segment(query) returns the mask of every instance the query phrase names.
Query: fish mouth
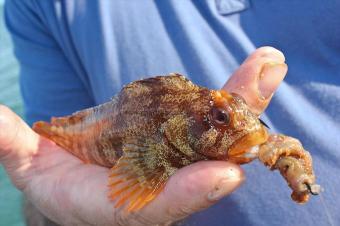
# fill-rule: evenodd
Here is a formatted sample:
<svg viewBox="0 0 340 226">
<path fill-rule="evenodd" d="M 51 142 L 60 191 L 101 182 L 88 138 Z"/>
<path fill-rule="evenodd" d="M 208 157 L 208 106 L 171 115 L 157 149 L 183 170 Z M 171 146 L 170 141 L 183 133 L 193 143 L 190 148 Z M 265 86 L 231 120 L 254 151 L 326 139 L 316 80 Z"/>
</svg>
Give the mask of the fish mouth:
<svg viewBox="0 0 340 226">
<path fill-rule="evenodd" d="M 249 162 L 256 158 L 257 158 L 260 145 L 266 142 L 268 138 L 268 133 L 266 129 L 262 126 L 261 127 L 261 128 L 253 132 L 247 134 L 236 141 L 231 147 L 228 152 L 228 154 L 229 160 L 235 162 L 239 164 L 244 164 Z"/>
<path fill-rule="evenodd" d="M 260 146 L 261 145 L 256 145 L 249 148 L 249 149 L 245 151 L 245 152 L 242 156 L 246 158 L 253 159 L 257 158 Z"/>
</svg>

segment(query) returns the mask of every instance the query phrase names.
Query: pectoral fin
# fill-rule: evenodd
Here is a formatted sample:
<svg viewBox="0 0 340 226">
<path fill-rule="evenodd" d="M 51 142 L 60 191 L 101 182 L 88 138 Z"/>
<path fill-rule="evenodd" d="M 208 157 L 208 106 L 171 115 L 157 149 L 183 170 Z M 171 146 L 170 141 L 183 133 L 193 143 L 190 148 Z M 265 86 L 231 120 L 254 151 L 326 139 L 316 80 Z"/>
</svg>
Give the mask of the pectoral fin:
<svg viewBox="0 0 340 226">
<path fill-rule="evenodd" d="M 110 190 L 109 194 L 109 198 L 116 201 L 114 206 L 117 208 L 124 206 L 124 209 L 128 212 L 136 211 L 142 208 L 156 198 L 161 191 L 162 191 L 169 176 L 167 175 L 162 167 L 157 167 L 151 168 L 146 163 L 146 155 L 148 155 L 148 148 L 130 144 L 124 146 L 123 149 L 124 154 L 115 166 L 111 169 L 109 181 L 109 186 Z"/>
</svg>

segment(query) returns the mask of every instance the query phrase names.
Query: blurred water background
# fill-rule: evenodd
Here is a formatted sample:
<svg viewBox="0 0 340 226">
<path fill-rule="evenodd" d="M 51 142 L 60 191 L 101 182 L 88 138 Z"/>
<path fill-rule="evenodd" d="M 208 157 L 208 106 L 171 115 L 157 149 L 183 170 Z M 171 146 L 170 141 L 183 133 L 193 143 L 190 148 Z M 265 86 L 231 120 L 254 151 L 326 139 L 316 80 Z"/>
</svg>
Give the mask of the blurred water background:
<svg viewBox="0 0 340 226">
<path fill-rule="evenodd" d="M 19 68 L 13 54 L 13 50 L 10 37 L 4 23 L 4 0 L 0 0 L 0 103 L 8 106 L 18 114 L 22 116 L 22 104 L 19 91 L 18 78 Z M 22 200 L 21 194 L 11 183 L 2 166 L 0 166 L 0 226 L 24 226 L 21 208 Z"/>
</svg>

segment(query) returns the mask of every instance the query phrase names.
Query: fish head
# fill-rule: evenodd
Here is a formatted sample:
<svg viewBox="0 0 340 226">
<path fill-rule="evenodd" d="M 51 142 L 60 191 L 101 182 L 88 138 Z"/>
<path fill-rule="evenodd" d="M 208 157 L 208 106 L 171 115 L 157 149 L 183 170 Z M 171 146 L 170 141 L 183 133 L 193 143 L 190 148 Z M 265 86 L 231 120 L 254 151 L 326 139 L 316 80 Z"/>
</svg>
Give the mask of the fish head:
<svg viewBox="0 0 340 226">
<path fill-rule="evenodd" d="M 209 159 L 226 160 L 233 161 L 240 164 L 246 163 L 256 158 L 259 145 L 267 141 L 268 137 L 268 133 L 266 128 L 261 122 L 256 114 L 252 113 L 245 101 L 240 95 L 233 93 L 229 93 L 223 90 L 212 90 L 210 93 L 210 108 L 204 116 L 205 130 L 200 133 L 200 137 L 196 143 L 196 151 Z"/>
</svg>

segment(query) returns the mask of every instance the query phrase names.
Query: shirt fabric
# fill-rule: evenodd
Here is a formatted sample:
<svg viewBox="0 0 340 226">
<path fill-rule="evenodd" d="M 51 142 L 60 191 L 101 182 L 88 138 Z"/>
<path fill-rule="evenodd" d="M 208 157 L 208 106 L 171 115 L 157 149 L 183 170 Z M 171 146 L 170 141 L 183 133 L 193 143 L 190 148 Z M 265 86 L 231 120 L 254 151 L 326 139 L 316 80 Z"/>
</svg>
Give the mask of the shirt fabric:
<svg viewBox="0 0 340 226">
<path fill-rule="evenodd" d="M 280 132 L 300 139 L 313 156 L 317 181 L 325 190 L 322 196 L 312 197 L 306 205 L 298 205 L 290 199 L 290 190 L 278 172 L 272 173 L 257 161 L 244 166 L 247 179 L 242 187 L 210 208 L 195 214 L 186 219 L 184 225 L 292 225 L 340 225 L 340 166 L 340 17 L 340 2 L 336 0 L 322 1 L 318 0 L 300 1 L 239 0 L 155 1 L 140 0 L 90 1 L 74 0 L 70 1 L 8 0 L 6 7 L 6 20 L 15 44 L 15 53 L 21 65 L 21 86 L 26 112 L 26 118 L 30 125 L 37 120 L 48 120 L 52 116 L 60 116 L 107 101 L 127 83 L 145 77 L 177 72 L 187 75 L 194 83 L 215 89 L 221 88 L 228 78 L 247 56 L 258 47 L 266 45 L 278 48 L 285 54 L 289 72 L 265 113 L 264 118 L 271 128 L 271 132 Z"/>
</svg>

